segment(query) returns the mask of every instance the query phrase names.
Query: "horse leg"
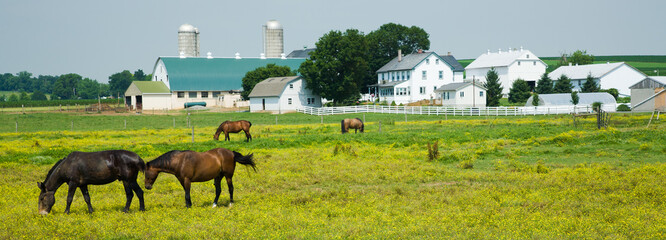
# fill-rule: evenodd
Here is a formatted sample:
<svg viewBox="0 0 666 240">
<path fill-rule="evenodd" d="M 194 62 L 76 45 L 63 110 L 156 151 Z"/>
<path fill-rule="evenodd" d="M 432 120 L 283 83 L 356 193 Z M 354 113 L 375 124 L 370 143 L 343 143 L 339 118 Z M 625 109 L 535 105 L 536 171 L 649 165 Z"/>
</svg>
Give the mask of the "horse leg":
<svg viewBox="0 0 666 240">
<path fill-rule="evenodd" d="M 246 142 L 249 142 L 252 138 L 249 132 L 250 131 L 245 131 L 244 129 L 244 131 L 246 135 Z"/>
<path fill-rule="evenodd" d="M 65 212 L 67 214 L 69 214 L 70 210 L 70 207 L 77 187 L 75 183 L 71 182 L 67 184 L 69 185 L 67 200 Z"/>
<path fill-rule="evenodd" d="M 87 185 L 83 185 L 79 187 L 81 191 L 85 201 L 88 207 L 89 214 L 90 213 L 94 212 L 92 207 L 90 198 L 88 188 L 87 190 Z"/>
<path fill-rule="evenodd" d="M 232 176 L 225 176 L 228 187 L 228 189 L 230 197 L 230 201 L 229 205 L 230 207 L 233 203 L 234 202 L 233 197 L 233 191 L 234 189 L 232 181 Z"/>
<path fill-rule="evenodd" d="M 145 211 L 145 208 L 143 195 L 143 191 L 136 181 L 135 179 L 134 181 L 130 182 L 130 186 L 132 189 L 136 194 L 139 200 L 140 206 L 140 211 Z"/>
<path fill-rule="evenodd" d="M 133 194 L 132 190 L 128 181 L 123 181 L 123 184 L 126 196 L 126 204 L 124 210 L 123 208 L 123 212 L 128 212 L 130 207 L 133 196 Z"/>
<path fill-rule="evenodd" d="M 225 132 L 225 141 L 230 141 L 229 133 L 227 132 Z"/>
<path fill-rule="evenodd" d="M 189 179 L 185 178 L 179 180 L 184 189 L 185 193 L 185 195 L 186 207 L 189 208 L 191 207 L 192 203 L 191 204 L 190 191 L 191 183 Z"/>
<path fill-rule="evenodd" d="M 221 184 L 222 174 L 214 179 L 215 191 L 215 195 L 216 193 L 214 200 L 212 208 L 213 206 L 213 208 L 217 207 L 217 203 L 220 195 L 221 193 Z"/>
</svg>

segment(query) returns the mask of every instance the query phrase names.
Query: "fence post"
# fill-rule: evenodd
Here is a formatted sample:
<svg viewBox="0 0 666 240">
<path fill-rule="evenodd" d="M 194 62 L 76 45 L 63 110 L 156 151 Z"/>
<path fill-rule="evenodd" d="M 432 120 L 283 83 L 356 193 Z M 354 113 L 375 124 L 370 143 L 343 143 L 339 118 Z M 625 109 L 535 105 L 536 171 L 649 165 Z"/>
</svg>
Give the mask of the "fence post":
<svg viewBox="0 0 666 240">
<path fill-rule="evenodd" d="M 381 121 L 379 121 L 379 133 L 381 133 Z"/>
<path fill-rule="evenodd" d="M 323 115 L 320 115 L 321 121 L 320 123 L 323 124 Z"/>
<path fill-rule="evenodd" d="M 16 119 L 15 122 L 16 130 L 15 130 L 17 134 L 18 130 L 18 122 Z"/>
<path fill-rule="evenodd" d="M 173 128 L 175 128 L 176 127 L 175 122 L 175 116 L 173 119 Z"/>
<path fill-rule="evenodd" d="M 124 119 L 124 128 L 125 130 L 127 126 L 126 119 Z"/>
<path fill-rule="evenodd" d="M 275 125 L 278 125 L 278 117 L 276 114 L 275 119 Z"/>
<path fill-rule="evenodd" d="M 365 124 L 366 120 L 365 117 L 365 112 L 363 115 L 363 121 Z"/>
<path fill-rule="evenodd" d="M 22 105 L 22 111 L 24 115 L 25 113 L 25 109 L 23 103 Z"/>
<path fill-rule="evenodd" d="M 71 127 L 70 131 L 73 131 L 73 120 L 71 120 Z"/>
</svg>

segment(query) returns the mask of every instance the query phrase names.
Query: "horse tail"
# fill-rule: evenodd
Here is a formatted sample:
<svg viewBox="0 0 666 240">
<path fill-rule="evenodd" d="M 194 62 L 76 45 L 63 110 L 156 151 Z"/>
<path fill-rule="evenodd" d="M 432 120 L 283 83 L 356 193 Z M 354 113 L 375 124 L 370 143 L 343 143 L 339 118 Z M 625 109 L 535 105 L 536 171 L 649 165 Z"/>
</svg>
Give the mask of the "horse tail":
<svg viewBox="0 0 666 240">
<path fill-rule="evenodd" d="M 249 121 L 247 121 L 249 125 L 248 127 L 251 127 L 252 125 L 253 124 Z"/>
<path fill-rule="evenodd" d="M 345 120 L 343 119 L 341 122 L 341 133 L 345 133 L 345 128 L 344 124 Z"/>
<path fill-rule="evenodd" d="M 251 154 L 244 156 L 242 154 L 235 151 L 233 151 L 234 157 L 234 161 L 244 165 L 248 165 L 252 167 L 256 173 L 256 163 L 255 163 L 253 158 L 253 154 Z"/>
<path fill-rule="evenodd" d="M 141 172 L 145 173 L 146 168 L 146 164 L 144 160 L 140 157 L 138 157 L 139 161 L 138 163 L 139 169 Z"/>
<path fill-rule="evenodd" d="M 356 118 L 361 124 L 360 132 L 364 132 L 364 123 L 361 119 L 357 118 Z"/>
</svg>

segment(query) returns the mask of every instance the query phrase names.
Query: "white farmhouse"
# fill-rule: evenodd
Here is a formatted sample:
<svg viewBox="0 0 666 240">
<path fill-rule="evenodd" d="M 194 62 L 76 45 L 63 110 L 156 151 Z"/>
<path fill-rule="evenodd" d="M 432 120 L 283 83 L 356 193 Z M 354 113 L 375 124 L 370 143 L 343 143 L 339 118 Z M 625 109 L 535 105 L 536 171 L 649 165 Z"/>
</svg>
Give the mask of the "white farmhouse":
<svg viewBox="0 0 666 240">
<path fill-rule="evenodd" d="M 300 76 L 294 76 L 290 77 L 277 77 L 265 79 L 261 82 L 256 84 L 249 95 L 250 101 L 250 112 L 268 111 L 277 113 L 292 112 L 304 106 L 317 107 L 322 107 L 321 97 L 313 94 L 311 90 L 306 88 L 306 84 Z"/>
<path fill-rule="evenodd" d="M 524 50 L 521 46 L 520 50 L 514 50 L 510 49 L 504 52 L 500 50 L 495 53 L 489 51 L 481 55 L 472 62 L 465 68 L 466 78 L 473 78 L 485 81 L 487 72 L 493 68 L 497 71 L 500 82 L 503 89 L 503 94 L 508 94 L 513 82 L 517 79 L 521 79 L 526 81 L 533 89 L 537 80 L 546 72 L 547 65 L 529 50 Z"/>
<path fill-rule="evenodd" d="M 568 66 L 562 66 L 548 74 L 555 84 L 557 79 L 564 75 L 571 79 L 571 83 L 573 86 L 573 90 L 579 91 L 583 85 L 587 80 L 588 75 L 592 76 L 599 87 L 603 89 L 616 88 L 622 96 L 630 96 L 630 91 L 629 87 L 633 84 L 646 78 L 646 75 L 640 71 L 623 62 L 618 62 L 616 63 L 608 63 Z"/>
<path fill-rule="evenodd" d="M 486 93 L 487 89 L 482 86 L 479 82 L 474 82 L 474 84 L 470 81 L 464 81 L 466 82 L 453 83 L 447 84 L 440 87 L 436 91 L 439 95 L 442 100 L 442 105 L 445 106 L 472 107 L 486 107 Z"/>
<path fill-rule="evenodd" d="M 395 101 L 396 104 L 405 104 L 422 100 L 428 100 L 436 98 L 435 90 L 440 86 L 444 84 L 456 82 L 462 82 L 464 69 L 452 55 L 441 56 L 433 52 L 424 52 L 420 51 L 417 53 L 409 54 L 404 56 L 399 52 L 398 56 L 382 67 L 377 72 L 377 83 L 369 86 L 371 93 L 381 101 L 385 101 L 388 103 Z"/>
</svg>

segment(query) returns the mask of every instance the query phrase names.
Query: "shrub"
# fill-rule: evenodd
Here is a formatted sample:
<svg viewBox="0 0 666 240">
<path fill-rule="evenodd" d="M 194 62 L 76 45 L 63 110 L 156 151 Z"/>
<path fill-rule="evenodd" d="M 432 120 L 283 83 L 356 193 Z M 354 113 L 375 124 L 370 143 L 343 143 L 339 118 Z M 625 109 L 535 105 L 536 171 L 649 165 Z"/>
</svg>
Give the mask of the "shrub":
<svg viewBox="0 0 666 240">
<path fill-rule="evenodd" d="M 462 169 L 473 169 L 474 165 L 474 164 L 473 160 L 469 159 L 471 160 L 464 160 L 459 162 L 458 166 Z"/>
<path fill-rule="evenodd" d="M 391 106 L 396 106 L 396 105 L 395 101 L 392 101 Z"/>
<path fill-rule="evenodd" d="M 432 161 L 438 158 L 439 157 L 438 146 L 438 141 L 436 141 L 431 145 L 429 141 L 427 145 L 428 151 L 428 160 L 431 161 Z"/>
<path fill-rule="evenodd" d="M 618 106 L 616 110 L 619 111 L 631 111 L 630 107 L 629 107 L 625 104 L 622 104 L 618 105 Z"/>
<path fill-rule="evenodd" d="M 593 102 L 591 105 L 593 109 L 595 112 L 599 112 L 599 109 L 600 111 L 602 105 L 604 105 L 600 102 Z"/>
</svg>

